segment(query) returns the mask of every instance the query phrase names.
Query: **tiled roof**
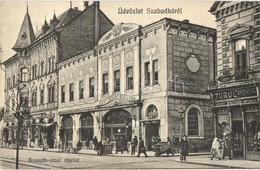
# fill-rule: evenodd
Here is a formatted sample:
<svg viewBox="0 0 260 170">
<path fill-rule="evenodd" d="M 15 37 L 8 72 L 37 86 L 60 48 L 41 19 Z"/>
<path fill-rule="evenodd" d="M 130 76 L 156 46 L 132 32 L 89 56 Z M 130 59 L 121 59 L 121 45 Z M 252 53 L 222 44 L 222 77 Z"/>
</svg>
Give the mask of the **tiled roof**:
<svg viewBox="0 0 260 170">
<path fill-rule="evenodd" d="M 42 34 L 42 29 L 41 29 L 36 33 L 36 37 L 35 41 L 36 41 L 41 38 L 45 35 L 49 34 L 50 33 L 55 29 L 61 28 L 62 27 L 74 19 L 81 14 L 81 11 L 77 9 L 71 8 L 69 9 L 57 17 L 58 23 L 53 27 L 50 25 L 51 28 L 44 34 Z"/>
<path fill-rule="evenodd" d="M 28 13 L 26 13 L 26 14 L 23 21 L 19 34 L 17 38 L 17 40 L 13 48 L 14 49 L 25 48 L 33 42 L 35 38 L 35 36 L 32 25 L 30 17 Z"/>
</svg>

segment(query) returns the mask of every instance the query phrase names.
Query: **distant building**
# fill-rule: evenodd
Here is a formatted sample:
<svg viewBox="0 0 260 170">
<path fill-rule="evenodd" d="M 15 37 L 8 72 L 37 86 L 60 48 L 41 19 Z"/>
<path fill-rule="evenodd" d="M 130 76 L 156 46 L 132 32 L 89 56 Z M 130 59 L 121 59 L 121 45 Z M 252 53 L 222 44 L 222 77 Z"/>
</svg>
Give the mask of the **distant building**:
<svg viewBox="0 0 260 170">
<path fill-rule="evenodd" d="M 233 152 L 233 156 L 256 160 L 260 160 L 260 148 L 259 144 L 260 140 L 260 93 L 259 95 L 260 79 L 260 3 L 256 1 L 223 2 L 217 1 L 211 7 L 210 12 L 216 16 L 217 30 L 217 56 L 216 60 L 217 68 L 217 74 L 216 72 L 217 81 L 215 85 L 211 87 L 209 91 L 211 96 L 213 109 L 216 135 L 219 137 L 223 137 L 223 135 L 231 134 L 232 139 L 234 143 Z"/>
</svg>

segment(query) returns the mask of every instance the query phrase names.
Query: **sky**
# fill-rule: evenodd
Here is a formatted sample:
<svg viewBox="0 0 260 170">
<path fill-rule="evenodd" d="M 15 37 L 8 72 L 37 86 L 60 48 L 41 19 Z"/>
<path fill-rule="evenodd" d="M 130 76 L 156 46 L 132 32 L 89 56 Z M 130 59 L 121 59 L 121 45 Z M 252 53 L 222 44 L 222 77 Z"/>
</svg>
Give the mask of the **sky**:
<svg viewBox="0 0 260 170">
<path fill-rule="evenodd" d="M 208 12 L 214 1 L 160 1 L 141 1 L 100 1 L 100 8 L 104 13 L 115 25 L 121 22 L 124 23 L 135 23 L 144 26 L 166 17 L 178 20 L 188 19 L 191 23 L 216 28 L 215 17 Z M 6 1 L 0 0 L 0 62 L 2 62 L 14 55 L 15 53 L 12 49 L 16 41 L 24 17 L 28 6 L 29 15 L 30 15 L 34 31 L 41 29 L 45 19 L 49 23 L 52 18 L 55 10 L 56 17 L 60 15 L 70 7 L 70 1 Z M 182 12 L 178 14 L 147 14 L 146 12 L 148 8 L 153 9 L 163 9 L 168 8 L 181 9 Z M 0 69 L 0 107 L 4 105 L 4 72 Z M 120 9 L 143 9 L 143 14 L 120 14 Z M 83 1 L 72 1 L 72 8 L 78 7 L 79 10 L 84 10 Z M 90 6 L 93 2 L 89 0 L 89 4 Z"/>
</svg>

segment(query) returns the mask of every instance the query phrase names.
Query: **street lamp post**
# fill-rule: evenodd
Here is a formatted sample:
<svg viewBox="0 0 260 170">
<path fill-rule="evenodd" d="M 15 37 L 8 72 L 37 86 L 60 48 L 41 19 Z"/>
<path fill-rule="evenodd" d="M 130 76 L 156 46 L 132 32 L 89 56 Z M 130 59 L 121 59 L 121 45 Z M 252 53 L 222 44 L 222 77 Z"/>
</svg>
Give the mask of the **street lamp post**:
<svg viewBox="0 0 260 170">
<path fill-rule="evenodd" d="M 184 111 L 183 108 L 180 108 L 179 112 L 178 110 L 180 121 L 180 136 L 179 141 L 181 141 L 182 135 L 182 131 L 183 127 L 182 127 L 184 115 Z"/>
</svg>

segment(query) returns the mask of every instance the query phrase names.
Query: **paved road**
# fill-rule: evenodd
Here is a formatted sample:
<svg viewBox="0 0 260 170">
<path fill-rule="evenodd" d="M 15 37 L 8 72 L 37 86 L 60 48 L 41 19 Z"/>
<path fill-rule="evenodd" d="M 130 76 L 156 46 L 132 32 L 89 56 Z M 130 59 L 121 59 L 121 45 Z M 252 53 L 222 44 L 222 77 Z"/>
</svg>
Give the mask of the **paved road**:
<svg viewBox="0 0 260 170">
<path fill-rule="evenodd" d="M 165 156 L 157 157 L 151 157 L 145 158 L 143 155 L 139 158 L 135 157 L 113 156 L 103 156 L 80 154 L 75 154 L 61 153 L 41 151 L 20 150 L 20 163 L 23 164 L 19 167 L 26 169 L 40 167 L 44 168 L 59 169 L 70 168 L 83 169 L 87 168 L 94 169 L 131 168 L 135 169 L 140 168 L 201 168 L 220 168 L 222 167 L 203 165 L 199 165 L 191 164 L 183 162 L 179 162 L 173 161 L 180 159 L 177 156 L 173 157 L 163 157 Z M 1 158 L 3 158 L 1 161 L 2 169 L 9 168 L 14 168 L 15 156 L 15 150 L 9 149 L 0 148 Z M 10 163 L 10 160 L 13 160 L 13 163 Z"/>
</svg>

